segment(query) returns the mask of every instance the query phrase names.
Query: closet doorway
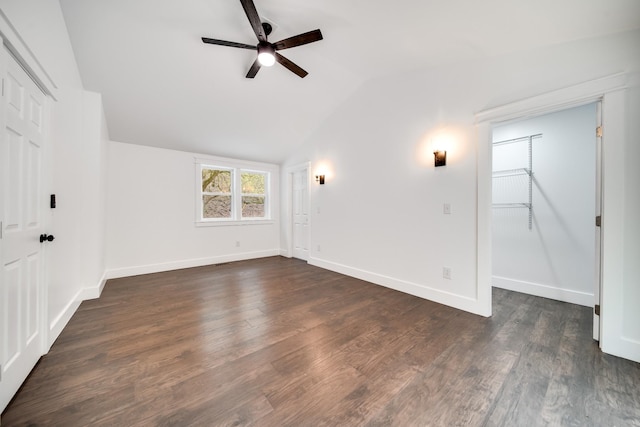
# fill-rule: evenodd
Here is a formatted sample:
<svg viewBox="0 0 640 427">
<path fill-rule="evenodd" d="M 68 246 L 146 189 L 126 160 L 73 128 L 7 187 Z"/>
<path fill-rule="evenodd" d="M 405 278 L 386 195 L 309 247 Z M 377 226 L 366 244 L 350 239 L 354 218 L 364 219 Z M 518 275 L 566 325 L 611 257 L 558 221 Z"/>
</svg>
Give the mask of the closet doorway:
<svg viewBox="0 0 640 427">
<path fill-rule="evenodd" d="M 0 126 L 2 130 L 0 141 L 0 235 L 0 343 L 0 412 L 3 411 L 37 362 L 46 351 L 48 325 L 47 320 L 45 242 L 50 242 L 53 238 L 47 239 L 45 224 L 44 183 L 46 167 L 50 160 L 46 146 L 46 96 L 20 63 L 4 46 L 0 51 L 0 72 L 3 83 L 3 95 L 0 104 Z"/>
<path fill-rule="evenodd" d="M 600 104 L 596 102 L 565 110 L 496 125 L 492 129 L 492 286 L 590 307 L 598 304 L 600 292 L 600 231 L 595 218 L 600 215 L 600 139 L 597 132 L 600 122 Z M 598 334 L 599 319 L 594 315 L 594 339 Z"/>
</svg>

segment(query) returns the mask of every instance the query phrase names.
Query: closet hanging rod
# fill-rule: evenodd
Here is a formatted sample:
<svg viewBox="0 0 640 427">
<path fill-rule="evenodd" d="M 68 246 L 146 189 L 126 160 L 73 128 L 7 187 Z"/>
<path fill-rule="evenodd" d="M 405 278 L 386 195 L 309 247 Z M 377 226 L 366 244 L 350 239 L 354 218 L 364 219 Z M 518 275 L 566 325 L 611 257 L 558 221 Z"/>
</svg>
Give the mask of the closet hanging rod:
<svg viewBox="0 0 640 427">
<path fill-rule="evenodd" d="M 494 142 L 493 141 L 492 145 L 498 145 L 514 143 L 524 141 L 531 139 L 542 137 L 541 133 L 537 134 L 536 134 L 528 136 L 522 137 L 506 140 Z"/>
</svg>

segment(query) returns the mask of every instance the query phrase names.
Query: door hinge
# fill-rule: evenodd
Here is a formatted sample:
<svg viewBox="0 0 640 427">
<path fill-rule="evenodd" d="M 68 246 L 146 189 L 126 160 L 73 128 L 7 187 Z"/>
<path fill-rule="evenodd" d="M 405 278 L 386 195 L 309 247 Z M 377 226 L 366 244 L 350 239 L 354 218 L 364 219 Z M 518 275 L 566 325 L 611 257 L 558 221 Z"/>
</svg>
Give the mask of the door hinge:
<svg viewBox="0 0 640 427">
<path fill-rule="evenodd" d="M 601 227 L 601 217 L 599 214 L 595 219 L 595 223 L 597 227 Z"/>
<path fill-rule="evenodd" d="M 595 315 L 600 316 L 600 305 L 598 304 L 596 305 L 595 305 L 594 309 Z"/>
<path fill-rule="evenodd" d="M 598 126 L 596 129 L 596 137 L 602 137 L 603 135 L 603 130 L 602 126 Z"/>
</svg>

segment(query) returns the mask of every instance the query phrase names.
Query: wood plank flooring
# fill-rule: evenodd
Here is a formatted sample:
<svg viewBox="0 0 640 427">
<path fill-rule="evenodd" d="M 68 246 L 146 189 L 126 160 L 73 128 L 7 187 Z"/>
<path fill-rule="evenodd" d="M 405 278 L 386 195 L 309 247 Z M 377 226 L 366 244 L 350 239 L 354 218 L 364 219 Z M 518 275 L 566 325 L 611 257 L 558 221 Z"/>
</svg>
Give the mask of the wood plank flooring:
<svg viewBox="0 0 640 427">
<path fill-rule="evenodd" d="M 100 300 L 84 301 L 48 354 L 44 356 L 1 417 L 2 426 L 391 426 L 640 426 L 640 365 L 601 353 L 591 338 L 591 309 L 502 290 L 494 290 L 494 317 L 487 319 L 321 269 L 297 260 L 275 257 L 108 281 Z"/>
</svg>

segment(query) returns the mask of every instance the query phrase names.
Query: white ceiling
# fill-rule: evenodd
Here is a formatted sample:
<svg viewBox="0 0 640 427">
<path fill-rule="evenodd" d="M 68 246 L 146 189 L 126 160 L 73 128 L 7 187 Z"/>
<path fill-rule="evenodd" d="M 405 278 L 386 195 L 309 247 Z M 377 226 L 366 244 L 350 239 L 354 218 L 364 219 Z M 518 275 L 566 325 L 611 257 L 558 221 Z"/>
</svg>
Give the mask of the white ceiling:
<svg viewBox="0 0 640 427">
<path fill-rule="evenodd" d="M 202 44 L 202 36 L 252 44 L 257 43 L 239 0 L 60 0 L 85 89 L 102 93 L 111 140 L 246 159 L 279 163 L 300 144 L 347 98 L 364 82 L 377 77 L 449 63 L 493 56 L 638 28 L 640 19 L 640 1 L 636 0 L 351 0 L 253 0 L 261 17 L 276 25 L 269 41 L 275 41 L 318 28 L 322 31 L 325 40 L 280 52 L 310 73 L 303 80 L 277 64 L 271 68 L 262 68 L 254 80 L 244 78 L 256 55 L 249 50 Z"/>
</svg>

